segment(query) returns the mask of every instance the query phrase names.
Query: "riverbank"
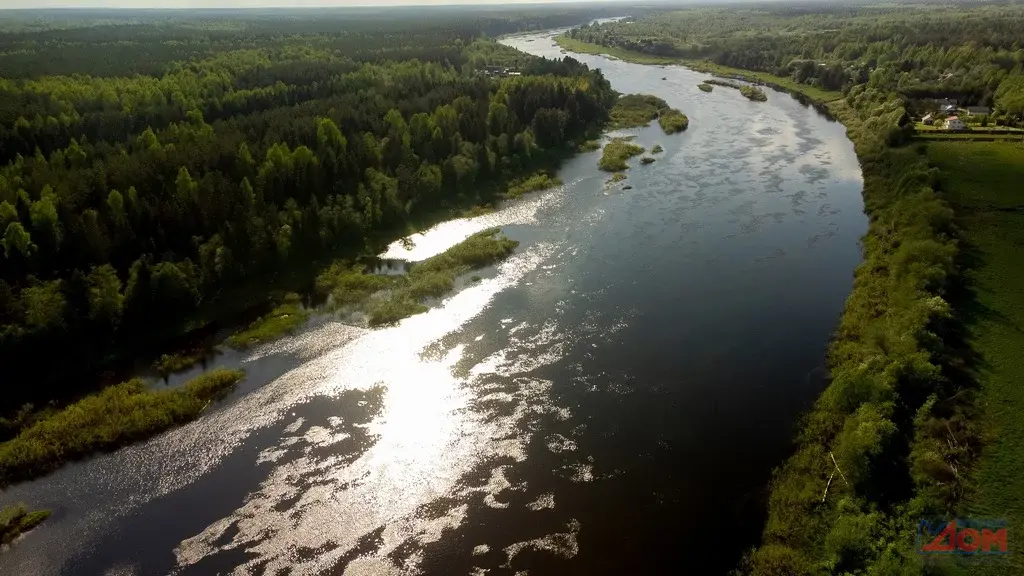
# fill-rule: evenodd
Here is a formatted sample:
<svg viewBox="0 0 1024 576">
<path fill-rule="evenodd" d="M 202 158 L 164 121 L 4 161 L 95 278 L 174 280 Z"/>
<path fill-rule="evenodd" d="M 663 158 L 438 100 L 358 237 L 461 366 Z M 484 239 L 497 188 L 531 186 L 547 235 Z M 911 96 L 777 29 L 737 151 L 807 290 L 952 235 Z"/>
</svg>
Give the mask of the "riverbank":
<svg viewBox="0 0 1024 576">
<path fill-rule="evenodd" d="M 827 357 L 832 381 L 802 422 L 794 453 L 776 472 L 770 487 L 767 519 L 761 544 L 742 560 L 741 571 L 756 575 L 799 575 L 838 570 L 891 573 L 902 568 L 921 569 L 921 557 L 914 552 L 917 519 L 927 516 L 948 517 L 959 508 L 979 442 L 973 405 L 970 345 L 962 341 L 963 309 L 970 299 L 956 290 L 962 271 L 953 212 L 934 188 L 927 157 L 919 147 L 909 146 L 912 131 L 902 124 L 906 113 L 898 96 L 855 87 L 848 98 L 770 75 L 699 64 L 694 69 L 764 82 L 828 106 L 829 112 L 846 126 L 861 165 L 864 181 L 863 198 L 871 226 L 862 241 L 864 256 Z M 626 59 L 631 55 L 616 49 L 616 56 Z"/>
<path fill-rule="evenodd" d="M 106 388 L 100 393 L 88 396 L 31 424 L 12 439 L 0 444 L 0 488 L 19 482 L 34 479 L 53 471 L 66 463 L 146 439 L 173 427 L 195 419 L 212 403 L 232 389 L 245 376 L 242 370 L 213 370 L 195 378 L 180 388 L 169 390 L 150 390 L 142 380 L 136 379 Z"/>
<path fill-rule="evenodd" d="M 747 70 L 720 65 L 706 60 L 683 59 L 650 55 L 621 48 L 592 44 L 571 38 L 565 35 L 555 37 L 556 44 L 569 51 L 595 55 L 608 55 L 627 62 L 648 65 L 681 65 L 699 72 L 709 73 L 718 76 L 738 79 L 771 87 L 782 91 L 801 94 L 817 103 L 823 104 L 839 100 L 844 96 L 841 92 L 825 90 L 814 86 L 799 83 L 789 78 L 774 75 L 764 72 Z"/>
</svg>

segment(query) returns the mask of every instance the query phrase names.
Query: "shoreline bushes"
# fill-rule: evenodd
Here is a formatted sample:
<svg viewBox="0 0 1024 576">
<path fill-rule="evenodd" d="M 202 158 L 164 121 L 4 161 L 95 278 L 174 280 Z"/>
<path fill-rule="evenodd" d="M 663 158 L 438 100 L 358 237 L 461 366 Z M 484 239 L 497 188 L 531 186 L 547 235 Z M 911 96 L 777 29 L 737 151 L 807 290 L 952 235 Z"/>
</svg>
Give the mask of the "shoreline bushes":
<svg viewBox="0 0 1024 576">
<path fill-rule="evenodd" d="M 527 193 L 543 190 L 563 185 L 563 183 L 559 178 L 551 176 L 548 172 L 541 171 L 533 174 L 525 178 L 515 180 L 509 184 L 507 192 L 503 196 L 508 199 L 513 199 L 518 198 Z"/>
<path fill-rule="evenodd" d="M 31 530 L 47 519 L 52 513 L 46 510 L 29 511 L 24 504 L 19 503 L 5 507 L 0 512 L 0 545 L 9 544 L 22 534 Z"/>
<path fill-rule="evenodd" d="M 900 147 L 905 113 L 901 99 L 859 88 L 833 110 L 847 126 L 863 168 L 865 209 L 869 217 L 869 229 L 863 240 L 864 262 L 856 269 L 855 282 L 827 355 L 832 381 L 804 419 L 795 452 L 773 475 L 763 542 L 746 557 L 740 568 L 756 576 L 783 574 L 804 575 L 838 571 L 889 574 L 919 571 L 922 560 L 913 547 L 917 518 L 953 513 L 962 479 L 954 470 L 967 470 L 977 436 L 969 422 L 969 382 L 952 377 L 953 367 L 963 363 L 958 351 L 946 337 L 955 330 L 956 320 L 949 298 L 957 270 L 958 249 L 952 211 L 933 188 L 933 178 L 925 157 L 910 147 Z"/>
<path fill-rule="evenodd" d="M 46 475 L 67 462 L 81 459 L 97 453 L 110 451 L 126 445 L 152 437 L 168 429 L 195 419 L 210 403 L 223 397 L 244 377 L 244 371 L 219 369 L 197 376 L 180 388 L 168 390 L 148 390 L 143 380 L 134 379 L 85 397 L 22 430 L 15 438 L 0 444 L 0 487 Z"/>
<path fill-rule="evenodd" d="M 290 293 L 284 297 L 283 302 L 266 315 L 229 337 L 226 342 L 230 346 L 237 349 L 241 349 L 268 342 L 290 333 L 306 322 L 310 314 L 302 305 L 301 298 L 298 294 Z"/>
</svg>

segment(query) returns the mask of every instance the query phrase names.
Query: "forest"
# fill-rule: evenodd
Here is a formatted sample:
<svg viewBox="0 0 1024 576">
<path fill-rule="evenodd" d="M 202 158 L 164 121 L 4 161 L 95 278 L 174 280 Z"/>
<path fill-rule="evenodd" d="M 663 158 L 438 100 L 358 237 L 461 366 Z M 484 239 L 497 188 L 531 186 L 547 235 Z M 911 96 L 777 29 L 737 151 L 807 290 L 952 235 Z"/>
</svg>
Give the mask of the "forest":
<svg viewBox="0 0 1024 576">
<path fill-rule="evenodd" d="M 155 357 L 186 334 L 225 321 L 258 303 L 313 262 L 360 254 L 433 214 L 488 201 L 500 189 L 573 151 L 604 123 L 617 97 L 601 74 L 570 58 L 554 61 L 530 57 L 489 40 L 489 35 L 583 21 L 602 13 L 555 9 L 511 16 L 494 9 L 457 17 L 449 10 L 407 15 L 409 19 L 337 16 L 212 14 L 190 20 L 177 13 L 127 17 L 116 12 L 83 20 L 34 15 L 0 21 L 0 259 L 0 364 L 6 367 L 0 409 L 12 437 L 33 405 L 69 402 L 95 386 L 96 376 L 140 357 Z M 487 75 L 486 65 L 512 66 L 522 75 L 504 77 Z"/>
<path fill-rule="evenodd" d="M 848 90 L 858 84 L 912 98 L 953 98 L 962 105 L 996 106 L 1000 119 L 1019 124 L 1024 118 L 1024 14 L 1015 3 L 958 3 L 954 2 L 871 5 L 811 3 L 692 9 L 670 12 L 654 12 L 634 19 L 577 27 L 567 34 L 573 39 L 654 56 L 706 61 L 726 66 L 768 73 L 832 91 Z"/>
</svg>

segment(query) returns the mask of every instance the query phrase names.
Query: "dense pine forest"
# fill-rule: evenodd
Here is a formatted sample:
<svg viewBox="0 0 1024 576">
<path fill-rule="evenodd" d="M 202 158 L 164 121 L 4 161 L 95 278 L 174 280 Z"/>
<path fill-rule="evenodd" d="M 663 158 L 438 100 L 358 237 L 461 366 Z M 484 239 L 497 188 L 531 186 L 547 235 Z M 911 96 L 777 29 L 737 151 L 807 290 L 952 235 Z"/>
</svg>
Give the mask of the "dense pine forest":
<svg viewBox="0 0 1024 576">
<path fill-rule="evenodd" d="M 391 237 L 422 215 L 487 200 L 494 189 L 560 157 L 604 122 L 616 96 L 602 75 L 569 58 L 556 62 L 530 57 L 488 40 L 488 35 L 576 23 L 601 14 L 551 10 L 510 16 L 494 11 L 461 16 L 448 9 L 385 18 L 371 11 L 235 15 L 212 12 L 196 18 L 174 13 L 102 13 L 80 18 L 73 12 L 29 13 L 0 21 L 0 284 L 0 365 L 5 366 L 0 416 L 12 416 L 25 405 L 69 400 L 90 388 L 94 375 L 140 355 L 155 354 L 184 334 L 218 321 L 264 298 L 292 270 L 321 258 L 360 253 L 375 239 Z M 511 68 L 519 74 L 491 74 L 488 65 Z"/>
</svg>

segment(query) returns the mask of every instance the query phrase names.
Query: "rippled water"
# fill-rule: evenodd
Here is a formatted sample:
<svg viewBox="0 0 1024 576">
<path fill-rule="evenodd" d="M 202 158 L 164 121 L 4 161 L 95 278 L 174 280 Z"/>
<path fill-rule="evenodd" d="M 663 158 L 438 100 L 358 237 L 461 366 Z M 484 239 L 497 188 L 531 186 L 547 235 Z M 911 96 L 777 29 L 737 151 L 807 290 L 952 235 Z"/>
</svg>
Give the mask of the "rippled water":
<svg viewBox="0 0 1024 576">
<path fill-rule="evenodd" d="M 428 257 L 482 229 L 497 225 L 522 243 L 514 257 L 431 311 L 390 328 L 367 331 L 322 318 L 301 334 L 243 355 L 228 352 L 212 363 L 244 366 L 249 376 L 236 396 L 196 422 L 142 444 L 66 468 L 47 478 L 10 489 L 1 498 L 54 509 L 54 517 L 0 557 L 3 574 L 572 574 L 725 573 L 760 531 L 763 492 L 772 468 L 784 457 L 795 420 L 822 388 L 821 360 L 859 259 L 858 238 L 865 231 L 859 168 L 842 128 L 782 93 L 769 93 L 768 103 L 753 103 L 727 88 L 704 94 L 695 87 L 704 76 L 681 68 L 644 67 L 593 56 L 577 56 L 604 72 L 619 91 L 655 93 L 691 116 L 691 127 L 682 135 L 664 136 L 657 127 L 631 131 L 646 148 L 660 142 L 666 150 L 652 166 L 632 168 L 624 191 L 596 169 L 599 152 L 579 155 L 560 171 L 566 186 L 532 195 L 485 217 L 449 222 L 414 238 L 410 249 L 397 242 L 382 257 L 416 260 Z M 531 53 L 559 57 L 559 51 L 545 34 L 506 40 Z"/>
</svg>

